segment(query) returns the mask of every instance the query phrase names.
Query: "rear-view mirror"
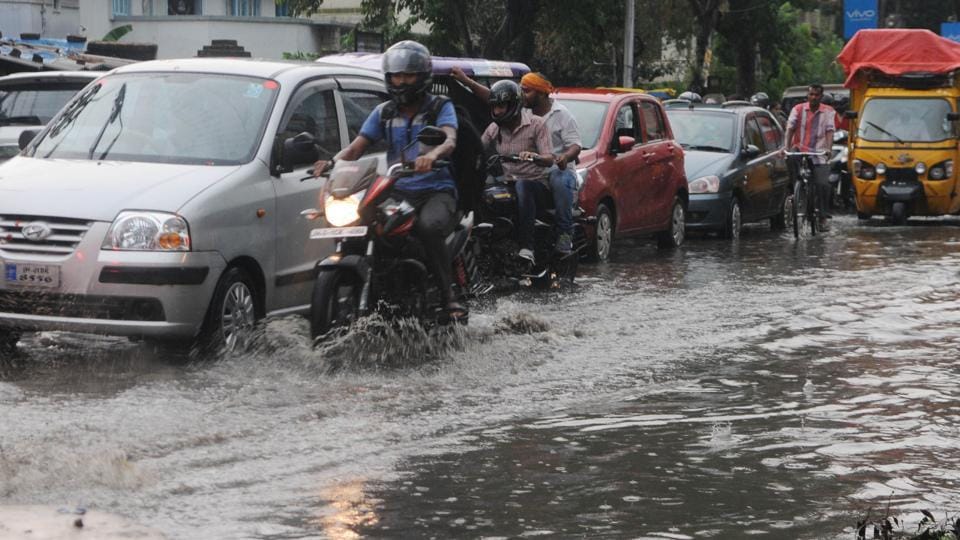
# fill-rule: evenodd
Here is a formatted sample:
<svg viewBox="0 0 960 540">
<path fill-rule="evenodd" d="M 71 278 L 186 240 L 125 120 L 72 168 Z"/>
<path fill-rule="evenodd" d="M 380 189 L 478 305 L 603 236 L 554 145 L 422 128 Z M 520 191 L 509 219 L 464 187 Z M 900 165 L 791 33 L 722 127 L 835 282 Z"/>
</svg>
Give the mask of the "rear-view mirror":
<svg viewBox="0 0 960 540">
<path fill-rule="evenodd" d="M 858 116 L 858 111 L 848 110 L 843 113 L 844 118 L 849 119 L 856 119 Z"/>
<path fill-rule="evenodd" d="M 21 151 L 22 150 L 27 147 L 30 143 L 36 136 L 40 132 L 37 130 L 25 130 L 20 133 L 18 141 L 18 145 Z"/>
<path fill-rule="evenodd" d="M 311 164 L 320 158 L 315 138 L 310 132 L 302 132 L 295 136 L 284 140 L 282 148 L 281 161 L 281 165 L 283 169 L 288 171 L 293 169 L 296 165 Z"/>
<path fill-rule="evenodd" d="M 616 153 L 625 152 L 630 150 L 636 145 L 636 140 L 633 136 L 621 135 L 617 137 L 615 149 L 614 149 Z"/>
<path fill-rule="evenodd" d="M 760 150 L 757 146 L 752 144 L 747 144 L 742 151 L 742 155 L 747 158 L 753 158 L 760 155 Z"/>
<path fill-rule="evenodd" d="M 447 134 L 440 128 L 432 126 L 424 126 L 417 135 L 417 141 L 427 146 L 437 146 L 443 144 L 447 137 Z"/>
</svg>

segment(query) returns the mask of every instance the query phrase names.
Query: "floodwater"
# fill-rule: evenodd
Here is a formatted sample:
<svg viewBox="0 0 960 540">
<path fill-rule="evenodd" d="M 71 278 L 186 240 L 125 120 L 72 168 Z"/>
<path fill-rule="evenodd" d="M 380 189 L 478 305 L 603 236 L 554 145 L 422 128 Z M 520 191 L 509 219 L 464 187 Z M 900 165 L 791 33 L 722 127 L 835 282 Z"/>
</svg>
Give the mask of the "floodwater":
<svg viewBox="0 0 960 540">
<path fill-rule="evenodd" d="M 761 227 L 748 229 L 738 242 L 693 238 L 677 253 L 659 252 L 647 243 L 621 244 L 610 264 L 584 267 L 579 287 L 572 291 L 513 294 L 474 305 L 469 329 L 440 334 L 373 321 L 314 351 L 308 345 L 306 322 L 293 317 L 268 322 L 254 352 L 239 358 L 193 363 L 127 340 L 59 334 L 32 335 L 21 343 L 21 357 L 0 367 L 0 504 L 89 508 L 114 513 L 175 538 L 513 538 L 526 536 L 636 538 L 853 538 L 857 521 L 897 517 L 911 533 L 925 509 L 939 519 L 960 512 L 960 406 L 957 395 L 960 306 L 960 223 L 948 220 L 897 227 L 840 217 L 826 235 L 797 241 Z"/>
</svg>

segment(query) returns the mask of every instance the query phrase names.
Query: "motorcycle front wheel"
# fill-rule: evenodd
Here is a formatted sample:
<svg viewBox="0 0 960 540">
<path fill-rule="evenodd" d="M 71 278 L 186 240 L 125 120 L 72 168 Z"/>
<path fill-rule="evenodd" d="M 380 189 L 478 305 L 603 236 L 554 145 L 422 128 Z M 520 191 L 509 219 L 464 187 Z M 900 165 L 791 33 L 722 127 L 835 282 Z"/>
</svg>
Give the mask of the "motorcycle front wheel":
<svg viewBox="0 0 960 540">
<path fill-rule="evenodd" d="M 318 275 L 313 290 L 310 316 L 311 338 L 315 340 L 335 328 L 348 325 L 355 321 L 359 315 L 360 296 L 362 287 L 361 280 L 352 272 L 341 269 L 321 271 Z"/>
</svg>

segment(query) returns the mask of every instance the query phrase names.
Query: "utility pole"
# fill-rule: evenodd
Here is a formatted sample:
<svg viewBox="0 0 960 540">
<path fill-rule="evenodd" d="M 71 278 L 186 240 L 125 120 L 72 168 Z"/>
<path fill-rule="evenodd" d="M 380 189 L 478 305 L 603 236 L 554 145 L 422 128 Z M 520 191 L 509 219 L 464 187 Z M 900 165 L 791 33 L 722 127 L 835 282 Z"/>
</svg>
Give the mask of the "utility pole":
<svg viewBox="0 0 960 540">
<path fill-rule="evenodd" d="M 634 49 L 635 17 L 635 0 L 626 0 L 626 11 L 624 35 L 623 77 L 622 85 L 625 87 L 630 87 L 634 86 L 633 79 Z"/>
</svg>

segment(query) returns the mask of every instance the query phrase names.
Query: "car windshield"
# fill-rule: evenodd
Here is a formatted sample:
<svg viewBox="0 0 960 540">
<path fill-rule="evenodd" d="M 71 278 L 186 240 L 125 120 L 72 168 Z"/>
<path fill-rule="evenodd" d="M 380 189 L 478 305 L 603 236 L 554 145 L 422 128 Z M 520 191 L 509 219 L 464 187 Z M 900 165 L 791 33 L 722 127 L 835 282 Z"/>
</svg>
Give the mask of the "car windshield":
<svg viewBox="0 0 960 540">
<path fill-rule="evenodd" d="M 606 102 L 570 99 L 559 99 L 560 103 L 564 105 L 570 112 L 578 124 L 579 132 L 581 139 L 583 149 L 589 149 L 595 147 L 599 138 L 606 114 L 607 106 Z"/>
<path fill-rule="evenodd" d="M 62 83 L 40 84 L 32 82 L 13 85 L 9 84 L 0 86 L 0 126 L 18 125 L 39 126 L 46 124 L 86 83 Z"/>
<path fill-rule="evenodd" d="M 735 115 L 730 114 L 684 109 L 673 109 L 668 108 L 667 113 L 675 138 L 685 149 L 720 152 L 732 152 L 734 143 L 735 130 L 734 125 Z"/>
<path fill-rule="evenodd" d="M 33 157 L 217 165 L 234 165 L 249 162 L 255 153 L 279 87 L 275 81 L 249 77 L 200 73 L 146 73 L 109 76 L 99 80 L 81 93 L 52 122 L 32 153 Z"/>
<path fill-rule="evenodd" d="M 954 125 L 947 117 L 952 110 L 948 100 L 940 98 L 873 98 L 866 102 L 858 126 L 858 137 L 871 141 L 886 142 L 930 142 L 946 140 L 957 136 Z"/>
</svg>

